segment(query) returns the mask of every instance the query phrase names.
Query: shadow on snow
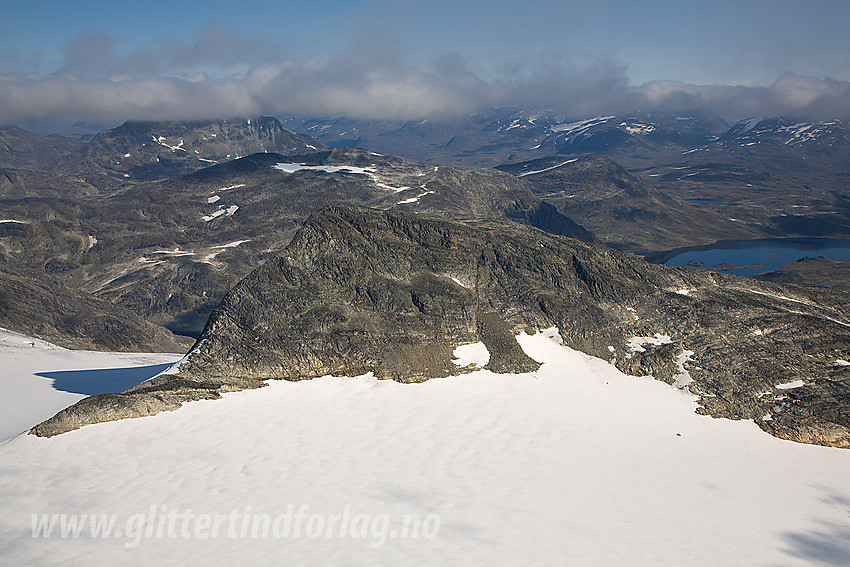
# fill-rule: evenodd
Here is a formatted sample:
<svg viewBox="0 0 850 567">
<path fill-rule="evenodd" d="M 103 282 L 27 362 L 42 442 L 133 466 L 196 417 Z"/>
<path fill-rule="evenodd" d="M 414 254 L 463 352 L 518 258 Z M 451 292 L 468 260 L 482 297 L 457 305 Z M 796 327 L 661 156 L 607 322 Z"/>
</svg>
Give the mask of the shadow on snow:
<svg viewBox="0 0 850 567">
<path fill-rule="evenodd" d="M 163 364 L 123 368 L 42 372 L 35 375 L 52 379 L 54 389 L 78 394 L 91 395 L 122 392 L 162 372 L 174 364 L 172 362 Z"/>
<path fill-rule="evenodd" d="M 822 520 L 817 520 L 817 526 L 807 531 L 795 532 L 788 532 L 783 534 L 787 547 L 785 551 L 790 555 L 803 560 L 810 565 L 850 565 L 850 522 L 844 521 L 839 522 Z M 819 500 L 829 502 L 833 507 L 845 510 L 850 510 L 850 495 L 840 493 L 833 488 L 819 487 L 823 493 Z"/>
</svg>

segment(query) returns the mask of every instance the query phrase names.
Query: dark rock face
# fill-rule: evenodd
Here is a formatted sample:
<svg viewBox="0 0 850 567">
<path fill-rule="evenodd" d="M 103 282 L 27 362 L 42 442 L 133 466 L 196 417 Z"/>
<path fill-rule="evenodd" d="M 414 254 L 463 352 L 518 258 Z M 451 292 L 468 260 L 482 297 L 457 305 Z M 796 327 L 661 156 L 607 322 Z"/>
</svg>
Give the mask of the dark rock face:
<svg viewBox="0 0 850 567">
<path fill-rule="evenodd" d="M 0 261 L 0 326 L 14 330 L 23 330 L 29 334 L 67 348 L 118 351 L 169 352 L 185 352 L 189 345 L 166 329 L 146 321 L 131 311 L 70 288 L 46 274 L 14 267 Z"/>
<path fill-rule="evenodd" d="M 89 423 L 171 409 L 175 402 L 217 396 L 220 391 L 257 387 L 266 379 L 302 380 L 329 374 L 354 375 L 372 372 L 378 377 L 410 382 L 457 373 L 451 354 L 457 345 L 482 341 L 492 355 L 487 367 L 498 372 L 526 372 L 538 366 L 519 349 L 514 337 L 520 332 L 557 326 L 565 345 L 608 360 L 628 374 L 652 376 L 700 395 L 700 413 L 735 419 L 751 419 L 773 435 L 804 442 L 850 448 L 850 369 L 840 361 L 850 360 L 850 300 L 842 292 L 781 286 L 718 273 L 649 264 L 635 256 L 505 221 L 448 221 L 407 214 L 348 207 L 330 207 L 312 215 L 283 252 L 253 272 L 224 297 L 178 375 L 163 375 L 124 393 L 87 399 L 32 430 L 37 435 L 54 435 Z"/>
</svg>

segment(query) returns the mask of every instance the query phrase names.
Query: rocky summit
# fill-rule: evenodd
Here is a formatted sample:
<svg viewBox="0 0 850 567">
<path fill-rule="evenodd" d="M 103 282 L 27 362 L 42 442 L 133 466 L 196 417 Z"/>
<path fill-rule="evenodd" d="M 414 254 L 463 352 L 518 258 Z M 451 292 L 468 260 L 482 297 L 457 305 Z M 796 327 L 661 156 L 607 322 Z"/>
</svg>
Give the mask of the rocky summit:
<svg viewBox="0 0 850 567">
<path fill-rule="evenodd" d="M 310 216 L 285 250 L 259 267 L 232 289 L 213 312 L 199 340 L 174 373 L 161 375 L 125 392 L 89 397 L 34 428 L 32 433 L 48 437 L 91 423 L 173 410 L 187 400 L 218 397 L 221 392 L 261 386 L 268 379 L 302 380 L 325 375 L 360 375 L 370 372 L 379 377 L 412 383 L 474 369 L 458 367 L 452 353 L 458 345 L 482 342 L 491 354 L 485 368 L 502 373 L 534 371 L 539 364 L 524 354 L 514 338 L 519 333 L 557 327 L 564 345 L 607 360 L 629 375 L 648 375 L 699 396 L 699 413 L 725 418 L 754 420 L 766 432 L 795 441 L 850 448 L 850 296 L 840 291 L 760 282 L 736 276 L 648 263 L 636 256 L 503 220 L 475 221 L 441 220 L 400 212 L 341 206 L 323 209 Z"/>
<path fill-rule="evenodd" d="M 105 189 L 112 189 L 121 184 L 162 179 L 178 176 L 255 153 L 271 152 L 289 155 L 303 154 L 324 149 L 323 145 L 308 137 L 288 130 L 273 117 L 256 117 L 243 119 L 195 121 L 127 122 L 118 127 L 98 133 L 91 141 L 77 151 L 63 157 L 56 165 L 56 172 L 83 179 L 95 186 Z"/>
</svg>

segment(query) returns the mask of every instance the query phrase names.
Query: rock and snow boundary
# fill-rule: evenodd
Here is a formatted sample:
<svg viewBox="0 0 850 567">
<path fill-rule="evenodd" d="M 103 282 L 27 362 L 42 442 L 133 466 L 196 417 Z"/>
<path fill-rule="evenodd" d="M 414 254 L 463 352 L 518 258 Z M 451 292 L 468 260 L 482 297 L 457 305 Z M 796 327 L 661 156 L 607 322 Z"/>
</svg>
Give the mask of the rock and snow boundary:
<svg viewBox="0 0 850 567">
<path fill-rule="evenodd" d="M 361 375 L 371 372 L 377 377 L 413 382 L 457 374 L 460 357 L 452 352 L 456 345 L 483 342 L 490 354 L 484 368 L 499 373 L 524 373 L 540 366 L 523 353 L 513 338 L 518 332 L 557 326 L 566 345 L 590 355 L 611 360 L 620 371 L 637 376 L 649 375 L 699 395 L 699 412 L 717 417 L 754 420 L 763 430 L 788 440 L 850 448 L 850 370 L 837 361 L 850 358 L 850 307 L 842 296 L 814 289 L 797 289 L 726 275 L 649 264 L 637 257 L 503 221 L 451 221 L 391 211 L 335 206 L 317 211 L 306 220 L 288 246 L 239 282 L 212 313 L 200 338 L 204 341 L 174 375 L 162 376 L 124 392 L 87 398 L 32 429 L 36 435 L 53 436 L 89 424 L 177 409 L 184 401 L 219 398 L 221 393 L 260 387 L 266 379 L 302 380 L 329 375 Z M 773 386 L 799 380 L 804 385 L 784 391 Z M 462 370 L 474 370 L 475 364 L 463 363 Z"/>
<path fill-rule="evenodd" d="M 300 382 L 272 381 L 267 388 L 224 394 L 224 400 L 195 402 L 156 416 L 91 425 L 51 439 L 22 435 L 0 445 L 0 563 L 113 565 L 118 561 L 137 563 L 251 564 L 328 565 L 490 564 L 495 565 L 777 565 L 846 564 L 850 559 L 847 474 L 850 451 L 798 444 L 767 436 L 751 422 L 715 420 L 694 414 L 694 397 L 651 378 L 626 376 L 609 363 L 562 346 L 556 331 L 516 337 L 526 355 L 544 364 L 535 372 L 509 375 L 483 371 L 413 384 L 370 378 L 319 378 Z M 115 519 L 107 536 L 101 524 L 95 536 L 86 522 L 76 538 L 61 537 L 61 522 Z M 430 532 L 401 538 L 405 517 L 428 518 Z M 481 364 L 486 353 L 477 345 L 456 351 L 459 364 Z M 49 538 L 43 530 L 55 513 L 59 517 Z M 44 521 L 38 537 L 33 537 L 33 523 Z"/>
</svg>

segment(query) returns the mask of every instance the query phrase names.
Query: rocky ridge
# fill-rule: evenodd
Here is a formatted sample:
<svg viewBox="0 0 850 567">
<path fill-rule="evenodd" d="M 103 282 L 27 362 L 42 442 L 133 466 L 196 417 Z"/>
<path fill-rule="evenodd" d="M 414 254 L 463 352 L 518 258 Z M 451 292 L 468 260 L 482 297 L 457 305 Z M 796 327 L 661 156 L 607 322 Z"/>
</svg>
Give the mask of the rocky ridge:
<svg viewBox="0 0 850 567">
<path fill-rule="evenodd" d="M 592 241 L 593 235 L 535 196 L 526 183 L 509 174 L 493 170 L 427 166 L 364 150 L 338 149 L 296 156 L 262 152 L 168 180 L 130 184 L 107 196 L 80 197 L 28 194 L 0 197 L 0 206 L 10 222 L 0 225 L 0 258 L 28 269 L 45 271 L 68 285 L 127 308 L 157 324 L 164 325 L 176 333 L 197 336 L 212 309 L 237 281 L 287 244 L 303 221 L 316 209 L 337 203 L 411 211 L 451 218 L 509 218 L 557 233 Z"/>
<path fill-rule="evenodd" d="M 308 153 L 325 149 L 324 145 L 305 135 L 295 133 L 283 127 L 277 119 L 270 117 L 255 117 L 242 119 L 224 120 L 161 122 L 127 122 L 118 127 L 98 133 L 88 143 L 75 153 L 67 155 L 56 164 L 56 172 L 81 178 L 94 185 L 106 189 L 112 189 L 123 183 L 157 180 L 180 176 L 216 164 L 263 152 L 291 155 Z"/>
<path fill-rule="evenodd" d="M 491 355 L 486 367 L 496 372 L 533 371 L 538 365 L 520 350 L 514 338 L 517 333 L 557 327 L 565 345 L 605 359 L 632 375 L 649 375 L 699 395 L 699 412 L 718 417 L 754 420 L 762 429 L 785 439 L 850 448 L 850 297 L 840 292 L 772 284 L 724 274 L 649 264 L 638 257 L 505 221 L 448 221 L 397 212 L 350 207 L 331 207 L 312 214 L 287 247 L 235 286 L 211 315 L 200 339 L 173 374 L 162 375 L 124 393 L 87 398 L 33 429 L 34 435 L 51 436 L 91 423 L 174 409 L 186 400 L 218 397 L 221 392 L 261 386 L 266 379 L 302 380 L 324 375 L 359 375 L 370 371 L 378 377 L 410 382 L 457 373 L 451 354 L 456 346 L 482 341 Z"/>
</svg>

